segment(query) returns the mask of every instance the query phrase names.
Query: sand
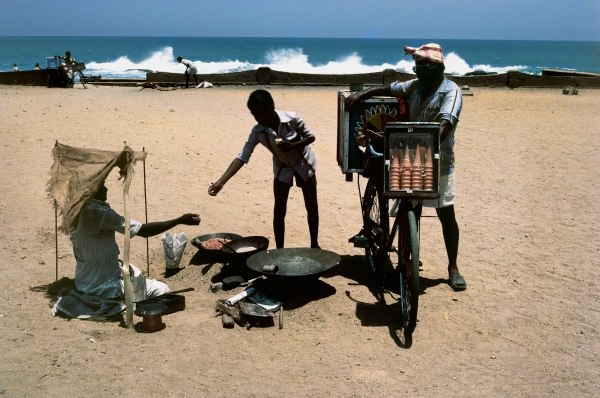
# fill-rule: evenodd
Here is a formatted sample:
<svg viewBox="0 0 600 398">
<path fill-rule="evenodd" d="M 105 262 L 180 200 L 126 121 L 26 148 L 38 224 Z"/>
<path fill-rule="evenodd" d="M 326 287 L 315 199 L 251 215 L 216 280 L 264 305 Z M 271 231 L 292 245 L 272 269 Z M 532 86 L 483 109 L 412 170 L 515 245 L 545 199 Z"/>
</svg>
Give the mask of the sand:
<svg viewBox="0 0 600 398">
<path fill-rule="evenodd" d="M 337 92 L 341 87 L 269 87 L 279 108 L 300 111 L 316 135 L 322 247 L 342 255 L 342 263 L 315 283 L 299 286 L 286 304 L 284 328 L 268 327 L 224 329 L 214 311 L 215 300 L 227 298 L 237 291 L 211 293 L 208 287 L 225 266 L 203 262 L 192 245 L 186 247 L 179 274 L 166 278 L 160 237 L 149 238 L 150 276 L 165 280 L 172 289 L 195 288 L 185 294 L 186 310 L 165 316 L 166 329 L 156 333 L 138 333 L 115 324 L 52 317 L 46 296 L 29 288 L 55 281 L 54 209 L 44 194 L 55 140 L 69 145 L 117 150 L 126 141 L 133 149 L 149 151 L 145 169 L 149 221 L 173 218 L 185 212 L 199 212 L 202 224 L 174 228 L 190 237 L 222 231 L 268 237 L 274 247 L 271 225 L 272 183 L 270 155 L 262 146 L 216 198 L 207 194 L 208 185 L 217 179 L 240 149 L 254 120 L 244 107 L 252 86 L 166 91 L 128 87 L 95 87 L 67 89 L 0 86 L 0 220 L 1 224 L 0 393 L 7 397 L 117 396 L 229 397 L 274 396 L 339 397 L 394 396 L 492 396 L 497 397 L 594 396 L 600 388 L 600 293 L 599 154 L 600 90 L 580 90 L 577 96 L 563 95 L 561 89 L 506 89 L 472 88 L 473 96 L 465 98 L 456 144 L 458 195 L 456 211 L 461 233 L 459 265 L 469 284 L 466 292 L 453 292 L 446 282 L 446 259 L 439 220 L 424 217 L 421 230 L 422 286 L 418 323 L 412 347 L 403 349 L 395 335 L 397 320 L 394 296 L 379 305 L 368 289 L 362 250 L 347 242 L 361 227 L 357 181 L 347 183 L 336 162 Z M 289 200 L 286 246 L 301 247 L 309 243 L 301 192 L 294 187 Z M 144 222 L 144 169 L 138 164 L 131 188 L 133 217 Z M 58 277 L 74 275 L 74 261 L 68 236 L 58 238 Z M 146 240 L 136 237 L 132 242 L 132 262 L 146 270 Z M 121 184 L 113 174 L 108 181 L 110 204 L 122 212 Z"/>
</svg>

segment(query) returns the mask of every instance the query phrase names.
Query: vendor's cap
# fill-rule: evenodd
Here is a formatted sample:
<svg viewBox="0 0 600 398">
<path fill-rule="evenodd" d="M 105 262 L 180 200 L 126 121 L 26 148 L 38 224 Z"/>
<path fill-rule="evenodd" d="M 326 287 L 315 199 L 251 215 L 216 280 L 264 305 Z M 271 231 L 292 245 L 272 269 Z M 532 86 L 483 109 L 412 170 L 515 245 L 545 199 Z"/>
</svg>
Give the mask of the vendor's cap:
<svg viewBox="0 0 600 398">
<path fill-rule="evenodd" d="M 408 46 L 404 47 L 404 54 L 411 54 L 415 61 L 422 60 L 427 60 L 432 61 L 438 63 L 444 64 L 444 59 L 442 49 L 440 45 L 433 43 L 429 43 L 417 48 Z"/>
</svg>

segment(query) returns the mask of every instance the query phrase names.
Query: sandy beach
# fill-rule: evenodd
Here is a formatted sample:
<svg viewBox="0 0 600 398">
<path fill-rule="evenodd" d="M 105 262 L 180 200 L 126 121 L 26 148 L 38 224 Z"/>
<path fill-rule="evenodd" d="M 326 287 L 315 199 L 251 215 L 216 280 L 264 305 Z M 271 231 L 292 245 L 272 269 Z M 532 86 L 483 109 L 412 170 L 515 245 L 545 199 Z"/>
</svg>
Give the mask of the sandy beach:
<svg viewBox="0 0 600 398">
<path fill-rule="evenodd" d="M 362 226 L 357 179 L 347 183 L 336 162 L 337 92 L 346 87 L 259 87 L 270 90 L 279 109 L 299 111 L 316 136 L 321 246 L 342 256 L 342 263 L 315 283 L 296 287 L 285 307 L 285 326 L 224 329 L 214 310 L 215 300 L 230 297 L 235 291 L 211 293 L 208 285 L 223 269 L 222 263 L 205 263 L 188 243 L 179 273 L 166 279 L 161 237 L 149 238 L 150 277 L 165 280 L 173 290 L 195 288 L 185 294 L 186 309 L 163 317 L 166 328 L 158 333 L 139 333 L 112 322 L 95 322 L 52 317 L 46 295 L 29 289 L 55 281 L 55 212 L 45 193 L 55 140 L 72 146 L 119 150 L 125 142 L 134 149 L 148 151 L 145 172 L 149 222 L 173 218 L 185 212 L 198 212 L 203 220 L 198 227 L 180 226 L 171 232 L 185 232 L 188 237 L 217 232 L 267 236 L 275 248 L 272 230 L 272 185 L 271 154 L 262 146 L 216 198 L 206 192 L 239 152 L 254 121 L 245 104 L 248 96 L 257 86 L 233 86 L 167 91 L 129 87 L 77 87 L 68 89 L 0 85 L 0 234 L 1 238 L 0 325 L 0 394 L 4 397 L 122 396 L 171 397 L 294 397 L 462 396 L 493 397 L 595 396 L 600 389 L 600 245 L 599 162 L 600 90 L 580 89 L 578 95 L 563 95 L 561 89 L 472 88 L 473 96 L 465 97 L 456 137 L 457 217 L 461 234 L 458 264 L 469 285 L 465 292 L 454 292 L 447 284 L 446 255 L 439 221 L 434 217 L 423 218 L 421 233 L 422 268 L 419 319 L 410 350 L 397 346 L 395 297 L 387 296 L 387 305 L 378 304 L 366 285 L 369 279 L 364 263 L 364 251 L 347 242 Z M 308 247 L 309 237 L 301 191 L 293 188 L 288 204 L 286 247 Z M 132 217 L 144 222 L 144 169 L 139 163 L 130 189 Z M 58 236 L 58 277 L 73 277 L 75 264 L 68 236 Z M 115 171 L 108 179 L 108 200 L 117 211 L 123 212 L 122 186 Z M 146 270 L 146 240 L 134 238 L 131 250 L 131 262 Z M 435 216 L 430 208 L 423 215 Z"/>
</svg>

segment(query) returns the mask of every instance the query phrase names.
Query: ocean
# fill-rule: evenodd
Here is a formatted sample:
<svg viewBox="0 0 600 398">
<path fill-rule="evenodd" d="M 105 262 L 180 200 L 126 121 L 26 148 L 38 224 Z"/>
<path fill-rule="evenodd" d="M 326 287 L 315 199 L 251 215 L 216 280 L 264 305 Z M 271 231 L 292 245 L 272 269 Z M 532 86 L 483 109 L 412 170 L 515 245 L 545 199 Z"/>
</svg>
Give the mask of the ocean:
<svg viewBox="0 0 600 398">
<path fill-rule="evenodd" d="M 2 36 L 0 40 L 0 71 L 11 71 L 15 63 L 23 70 L 31 70 L 37 62 L 42 68 L 46 68 L 46 57 L 63 54 L 68 49 L 75 59 L 86 64 L 86 75 L 107 78 L 145 78 L 146 71 L 156 71 L 182 73 L 186 68 L 175 60 L 179 56 L 194 61 L 200 74 L 221 73 L 250 70 L 265 66 L 277 71 L 318 74 L 346 74 L 376 72 L 389 69 L 412 73 L 412 58 L 403 54 L 403 46 L 417 46 L 430 42 L 436 42 L 442 46 L 445 56 L 446 72 L 455 75 L 478 71 L 502 73 L 511 70 L 532 74 L 540 74 L 543 69 L 561 69 L 586 72 L 600 73 L 600 41 L 517 41 L 493 40 L 392 39 L 290 38 L 132 37 L 66 37 Z"/>
</svg>

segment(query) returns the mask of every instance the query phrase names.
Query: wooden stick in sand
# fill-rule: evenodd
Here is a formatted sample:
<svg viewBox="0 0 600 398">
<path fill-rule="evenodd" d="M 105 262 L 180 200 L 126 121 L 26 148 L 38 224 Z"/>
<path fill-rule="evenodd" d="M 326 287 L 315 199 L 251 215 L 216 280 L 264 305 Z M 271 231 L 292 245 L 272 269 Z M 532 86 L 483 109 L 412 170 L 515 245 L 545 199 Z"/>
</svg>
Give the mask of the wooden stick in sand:
<svg viewBox="0 0 600 398">
<path fill-rule="evenodd" d="M 123 192 L 125 220 L 124 237 L 124 259 L 121 268 L 124 285 L 124 292 L 126 308 L 126 324 L 127 328 L 133 328 L 133 307 L 132 296 L 133 296 L 129 265 L 130 253 L 130 220 L 129 197 L 129 189 L 133 173 L 132 161 L 130 152 L 125 152 L 125 156 L 127 156 L 127 161 L 125 166 L 126 170 Z"/>
</svg>

